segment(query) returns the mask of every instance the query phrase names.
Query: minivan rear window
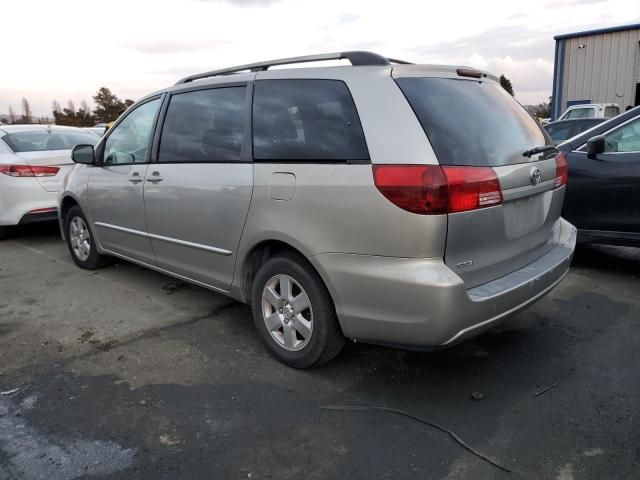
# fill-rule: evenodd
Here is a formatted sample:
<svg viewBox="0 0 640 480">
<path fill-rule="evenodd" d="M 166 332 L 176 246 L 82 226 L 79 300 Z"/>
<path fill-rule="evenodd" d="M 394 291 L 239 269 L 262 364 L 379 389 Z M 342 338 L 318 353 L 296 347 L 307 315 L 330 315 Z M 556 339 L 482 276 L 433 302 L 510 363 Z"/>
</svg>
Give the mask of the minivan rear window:
<svg viewBox="0 0 640 480">
<path fill-rule="evenodd" d="M 253 121 L 253 160 L 272 161 L 339 161 L 368 160 L 369 156 L 363 132 L 355 105 L 346 84 L 336 80 L 304 79 L 278 80 L 256 80 L 254 88 Z"/>
<path fill-rule="evenodd" d="M 500 166 L 526 162 L 530 159 L 523 156 L 523 152 L 534 147 L 544 145 L 548 143 L 540 126 L 501 86 L 493 82 L 443 78 L 408 77 L 395 79 L 413 109 L 429 139 L 440 164 L 447 165 L 478 166 Z"/>
</svg>

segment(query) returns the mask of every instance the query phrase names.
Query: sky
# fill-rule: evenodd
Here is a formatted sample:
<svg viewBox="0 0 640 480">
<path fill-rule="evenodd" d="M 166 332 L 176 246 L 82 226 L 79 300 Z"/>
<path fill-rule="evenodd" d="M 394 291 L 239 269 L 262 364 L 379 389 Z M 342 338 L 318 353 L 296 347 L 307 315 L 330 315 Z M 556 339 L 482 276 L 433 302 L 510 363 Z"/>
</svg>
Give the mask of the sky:
<svg viewBox="0 0 640 480">
<path fill-rule="evenodd" d="M 291 56 L 349 50 L 367 50 L 417 63 L 437 63 L 467 65 L 506 75 L 512 82 L 518 100 L 525 105 L 547 101 L 551 91 L 555 35 L 585 30 L 640 22 L 640 0 L 484 0 L 480 1 L 374 0 L 2 0 L 2 49 L 0 75 L 0 114 L 6 114 L 11 106 L 19 114 L 22 96 L 30 101 L 35 116 L 51 116 L 51 101 L 56 100 L 65 105 L 70 98 L 78 106 L 83 99 L 93 106 L 91 97 L 103 85 L 120 97 L 136 99 L 169 85 L 188 74 L 251 62 Z"/>
</svg>

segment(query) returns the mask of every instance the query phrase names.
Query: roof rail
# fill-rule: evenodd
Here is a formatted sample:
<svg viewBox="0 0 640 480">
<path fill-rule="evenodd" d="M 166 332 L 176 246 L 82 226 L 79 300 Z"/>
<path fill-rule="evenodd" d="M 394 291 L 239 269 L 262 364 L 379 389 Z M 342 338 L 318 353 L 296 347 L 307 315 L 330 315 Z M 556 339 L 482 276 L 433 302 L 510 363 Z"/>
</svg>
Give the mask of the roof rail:
<svg viewBox="0 0 640 480">
<path fill-rule="evenodd" d="M 386 66 L 392 63 L 401 64 L 410 64 L 410 62 L 395 59 L 387 58 L 375 53 L 366 51 L 348 51 L 346 52 L 340 52 L 278 59 L 269 61 L 242 65 L 193 75 L 184 78 L 178 81 L 176 85 L 192 82 L 192 81 L 222 75 L 227 75 L 244 71 L 254 72 L 267 70 L 273 66 L 333 60 L 348 59 L 353 66 Z"/>
</svg>

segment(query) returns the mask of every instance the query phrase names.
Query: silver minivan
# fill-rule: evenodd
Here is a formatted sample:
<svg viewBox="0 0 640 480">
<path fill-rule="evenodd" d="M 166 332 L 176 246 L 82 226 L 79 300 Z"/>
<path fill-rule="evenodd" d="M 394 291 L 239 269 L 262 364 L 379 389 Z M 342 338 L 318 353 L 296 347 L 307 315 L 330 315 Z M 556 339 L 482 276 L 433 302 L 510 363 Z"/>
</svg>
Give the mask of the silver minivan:
<svg viewBox="0 0 640 480">
<path fill-rule="evenodd" d="M 336 356 L 346 339 L 416 349 L 452 345 L 489 328 L 536 301 L 557 285 L 567 273 L 575 247 L 576 229 L 560 217 L 567 176 L 567 164 L 542 129 L 489 73 L 462 67 L 410 64 L 367 52 L 346 52 L 258 63 L 193 75 L 134 104 L 95 146 L 76 146 L 72 156 L 77 163 L 60 198 L 60 224 L 74 261 L 81 267 L 94 270 L 116 256 L 250 303 L 256 327 L 270 352 L 287 365 L 303 369 L 319 365 Z M 270 68 L 276 66 L 337 59 L 349 60 L 351 65 L 305 68 Z"/>
</svg>

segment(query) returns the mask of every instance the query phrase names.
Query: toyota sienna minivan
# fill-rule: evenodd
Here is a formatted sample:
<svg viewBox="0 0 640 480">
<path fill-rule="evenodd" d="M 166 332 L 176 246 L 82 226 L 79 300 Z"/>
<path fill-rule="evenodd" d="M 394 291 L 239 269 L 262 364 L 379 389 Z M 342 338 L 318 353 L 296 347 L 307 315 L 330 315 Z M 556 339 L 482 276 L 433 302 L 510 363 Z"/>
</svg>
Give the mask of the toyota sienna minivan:
<svg viewBox="0 0 640 480">
<path fill-rule="evenodd" d="M 367 52 L 345 52 L 258 63 L 194 75 L 136 102 L 95 146 L 77 146 L 72 153 L 77 166 L 69 176 L 59 204 L 61 230 L 74 260 L 82 268 L 95 269 L 118 257 L 250 303 L 256 328 L 270 352 L 287 365 L 303 369 L 327 362 L 339 352 L 346 339 L 416 349 L 451 345 L 480 333 L 535 302 L 556 286 L 567 273 L 575 245 L 576 229 L 560 217 L 568 167 L 544 131 L 489 73 L 464 67 L 410 64 Z M 346 58 L 352 65 L 275 69 L 269 67 Z"/>
</svg>

